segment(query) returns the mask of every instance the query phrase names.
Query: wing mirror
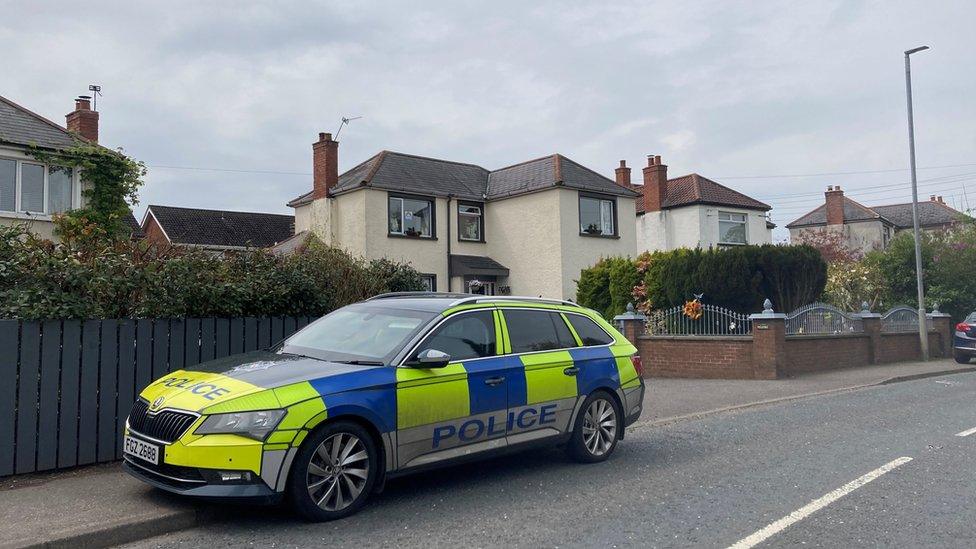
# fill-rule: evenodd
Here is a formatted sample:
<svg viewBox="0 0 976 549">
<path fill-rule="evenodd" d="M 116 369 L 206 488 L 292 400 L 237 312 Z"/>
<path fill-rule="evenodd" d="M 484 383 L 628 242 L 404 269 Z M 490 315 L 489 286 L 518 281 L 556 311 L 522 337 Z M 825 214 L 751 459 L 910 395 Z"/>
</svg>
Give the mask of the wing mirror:
<svg viewBox="0 0 976 549">
<path fill-rule="evenodd" d="M 418 354 L 416 359 L 410 365 L 417 368 L 439 368 L 447 366 L 451 359 L 450 355 L 442 351 L 434 349 L 426 349 Z"/>
</svg>

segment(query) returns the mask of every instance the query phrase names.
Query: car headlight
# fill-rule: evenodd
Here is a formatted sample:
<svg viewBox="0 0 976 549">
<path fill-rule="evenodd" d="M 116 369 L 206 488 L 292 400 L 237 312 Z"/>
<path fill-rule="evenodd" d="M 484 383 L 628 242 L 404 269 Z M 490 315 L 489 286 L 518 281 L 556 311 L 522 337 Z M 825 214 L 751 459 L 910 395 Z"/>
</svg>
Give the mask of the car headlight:
<svg viewBox="0 0 976 549">
<path fill-rule="evenodd" d="M 208 416 L 196 430 L 195 434 L 236 434 L 262 441 L 274 430 L 285 414 L 285 410 L 278 409 L 276 410 L 269 410 L 216 414 Z"/>
</svg>

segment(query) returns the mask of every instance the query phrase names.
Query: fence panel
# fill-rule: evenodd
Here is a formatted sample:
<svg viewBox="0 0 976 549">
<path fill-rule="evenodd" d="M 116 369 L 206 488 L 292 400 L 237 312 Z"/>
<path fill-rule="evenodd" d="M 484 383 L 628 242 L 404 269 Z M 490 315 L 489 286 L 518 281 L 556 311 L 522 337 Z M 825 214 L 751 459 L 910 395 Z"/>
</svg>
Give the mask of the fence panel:
<svg viewBox="0 0 976 549">
<path fill-rule="evenodd" d="M 695 319 L 686 315 L 683 306 L 676 306 L 668 309 L 652 311 L 648 316 L 647 323 L 647 333 L 651 335 L 687 335 L 710 336 L 745 336 L 752 333 L 752 322 L 747 315 L 737 313 L 728 309 L 712 305 L 702 305 L 700 318 Z"/>
<path fill-rule="evenodd" d="M 116 421 L 118 370 L 118 320 L 103 320 L 101 328 L 101 351 L 99 373 L 98 408 L 98 427 L 97 462 L 111 461 L 115 459 Z"/>
<path fill-rule="evenodd" d="M 115 460 L 121 458 L 121 440 L 126 418 L 137 394 L 153 380 L 171 371 L 233 353 L 265 348 L 298 330 L 312 319 L 302 317 L 276 317 L 272 318 L 194 319 L 51 320 L 44 322 L 0 320 L 0 379 L 8 381 L 0 384 L 0 476 L 61 468 Z"/>
<path fill-rule="evenodd" d="M 40 324 L 36 322 L 24 322 L 21 329 L 19 382 L 18 395 L 16 455 L 16 473 L 34 472 L 36 465 L 37 405 L 39 368 Z"/>
<path fill-rule="evenodd" d="M 11 475 L 14 471 L 14 455 L 12 450 L 15 446 L 15 430 L 17 386 L 17 375 L 19 348 L 19 322 L 14 320 L 0 320 L 0 380 L 5 380 L 0 385 L 0 476 Z"/>
<path fill-rule="evenodd" d="M 98 372 L 100 356 L 100 321 L 94 320 L 85 320 L 82 327 L 82 359 L 80 373 L 79 408 L 78 449 L 78 464 L 82 465 L 96 462 L 97 422 L 97 403 Z"/>
<path fill-rule="evenodd" d="M 61 322 L 56 320 L 42 322 L 41 337 L 39 392 L 37 438 L 37 470 L 41 471 L 55 468 L 57 464 L 58 406 L 61 348 Z"/>
<path fill-rule="evenodd" d="M 799 308 L 790 313 L 786 317 L 786 335 L 818 335 L 856 333 L 863 333 L 863 322 L 857 314 L 844 312 L 837 308 L 824 303 L 812 303 Z"/>
<path fill-rule="evenodd" d="M 882 315 L 882 332 L 891 333 L 917 332 L 918 328 L 918 321 L 919 315 L 917 310 L 911 307 L 904 305 L 900 305 L 891 308 Z M 932 330 L 932 324 L 931 319 L 926 318 L 927 329 Z"/>
<path fill-rule="evenodd" d="M 64 320 L 62 327 L 62 347 L 60 381 L 60 399 L 57 467 L 62 468 L 77 465 L 77 445 L 80 389 L 79 383 L 81 356 L 82 332 L 82 322 L 78 320 Z"/>
</svg>

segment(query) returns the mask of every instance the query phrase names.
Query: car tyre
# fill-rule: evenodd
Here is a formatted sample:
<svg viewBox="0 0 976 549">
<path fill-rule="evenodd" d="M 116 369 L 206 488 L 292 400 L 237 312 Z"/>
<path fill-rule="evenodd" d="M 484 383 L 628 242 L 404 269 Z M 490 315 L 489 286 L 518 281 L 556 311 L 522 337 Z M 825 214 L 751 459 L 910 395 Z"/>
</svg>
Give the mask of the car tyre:
<svg viewBox="0 0 976 549">
<path fill-rule="evenodd" d="M 571 437 L 566 447 L 568 455 L 576 461 L 583 463 L 594 463 L 606 460 L 613 452 L 616 446 L 623 428 L 623 416 L 616 400 L 611 394 L 600 389 L 589 395 L 578 412 Z"/>
<path fill-rule="evenodd" d="M 953 357 L 956 362 L 960 364 L 968 364 L 971 359 L 970 355 L 958 352 L 954 352 Z"/>
<path fill-rule="evenodd" d="M 306 520 L 318 522 L 340 519 L 356 512 L 362 507 L 373 489 L 380 471 L 377 448 L 372 436 L 365 428 L 355 422 L 341 420 L 330 423 L 309 435 L 296 454 L 289 475 L 288 498 L 296 511 Z"/>
</svg>

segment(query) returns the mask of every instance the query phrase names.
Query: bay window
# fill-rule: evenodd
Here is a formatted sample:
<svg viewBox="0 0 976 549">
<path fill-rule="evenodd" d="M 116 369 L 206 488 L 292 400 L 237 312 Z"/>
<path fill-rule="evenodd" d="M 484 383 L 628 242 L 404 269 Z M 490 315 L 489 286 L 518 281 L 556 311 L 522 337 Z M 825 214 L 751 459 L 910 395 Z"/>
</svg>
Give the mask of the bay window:
<svg viewBox="0 0 976 549">
<path fill-rule="evenodd" d="M 581 194 L 579 200 L 580 234 L 590 236 L 617 236 L 616 229 L 616 221 L 615 200 L 596 196 L 589 196 Z"/>
<path fill-rule="evenodd" d="M 21 212 L 35 214 L 50 214 L 64 212 L 73 207 L 74 187 L 74 174 L 71 168 L 59 166 L 48 166 L 32 162 L 0 158 L 0 211 L 9 212 Z"/>
<path fill-rule="evenodd" d="M 388 225 L 389 234 L 402 236 L 426 238 L 432 238 L 434 234 L 434 199 L 390 195 L 388 201 L 389 220 Z"/>
<path fill-rule="evenodd" d="M 747 244 L 747 236 L 746 232 L 747 214 L 742 213 L 726 212 L 718 211 L 719 221 L 719 244 L 743 245 Z"/>
</svg>

